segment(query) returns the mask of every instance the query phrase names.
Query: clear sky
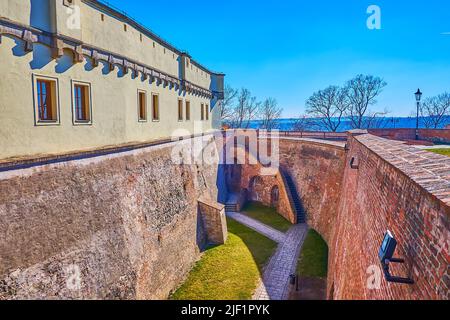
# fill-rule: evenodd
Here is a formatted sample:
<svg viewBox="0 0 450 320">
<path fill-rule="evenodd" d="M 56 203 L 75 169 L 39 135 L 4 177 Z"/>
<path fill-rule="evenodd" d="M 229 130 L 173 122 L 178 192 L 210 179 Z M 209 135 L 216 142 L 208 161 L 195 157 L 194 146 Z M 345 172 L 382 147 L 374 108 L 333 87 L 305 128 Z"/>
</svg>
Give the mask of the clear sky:
<svg viewBox="0 0 450 320">
<path fill-rule="evenodd" d="M 270 96 L 276 98 L 284 110 L 283 117 L 295 117 L 303 113 L 306 99 L 315 91 L 332 84 L 339 85 L 359 73 L 372 74 L 384 78 L 388 85 L 378 100 L 377 110 L 388 109 L 393 116 L 409 116 L 414 109 L 415 102 L 413 93 L 420 87 L 426 97 L 450 90 L 450 0 L 288 0 L 284 1 L 230 0 L 225 1 L 199 0 L 186 1 L 176 0 L 109 0 L 110 3 L 123 10 L 162 37 L 180 49 L 188 51 L 196 60 L 210 69 L 226 73 L 226 82 L 235 87 L 246 87 L 260 99 Z M 366 11 L 370 5 L 378 5 L 381 10 L 381 30 L 369 30 L 366 23 L 369 16 Z"/>
</svg>

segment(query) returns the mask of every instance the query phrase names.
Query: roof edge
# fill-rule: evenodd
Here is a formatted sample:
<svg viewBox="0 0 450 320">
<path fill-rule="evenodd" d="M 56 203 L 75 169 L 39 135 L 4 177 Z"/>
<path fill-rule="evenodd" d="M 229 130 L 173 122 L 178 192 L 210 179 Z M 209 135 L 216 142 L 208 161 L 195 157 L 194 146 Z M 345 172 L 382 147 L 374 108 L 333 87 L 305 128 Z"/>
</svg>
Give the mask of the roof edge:
<svg viewBox="0 0 450 320">
<path fill-rule="evenodd" d="M 131 26 L 135 28 L 161 44 L 179 55 L 187 54 L 187 52 L 179 49 L 158 35 L 147 27 L 130 16 L 125 12 L 117 8 L 110 4 L 106 1 L 102 0 L 80 0 L 83 2 L 104 11 L 121 20 L 128 23 Z M 216 72 L 209 69 L 192 59 L 191 62 L 204 71 L 211 74 L 220 76 L 224 76 L 225 74 L 220 72 Z"/>
</svg>

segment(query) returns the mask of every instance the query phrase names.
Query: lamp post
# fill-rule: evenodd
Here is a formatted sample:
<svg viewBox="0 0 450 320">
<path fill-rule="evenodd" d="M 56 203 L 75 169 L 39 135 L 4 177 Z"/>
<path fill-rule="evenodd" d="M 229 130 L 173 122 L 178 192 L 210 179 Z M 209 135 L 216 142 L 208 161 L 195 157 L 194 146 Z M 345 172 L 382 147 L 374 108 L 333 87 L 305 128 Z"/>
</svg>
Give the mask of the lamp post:
<svg viewBox="0 0 450 320">
<path fill-rule="evenodd" d="M 421 98 L 423 93 L 422 93 L 419 88 L 418 90 L 415 94 L 417 105 L 417 110 L 416 127 L 416 140 L 419 140 L 419 120 L 420 104 Z"/>
</svg>

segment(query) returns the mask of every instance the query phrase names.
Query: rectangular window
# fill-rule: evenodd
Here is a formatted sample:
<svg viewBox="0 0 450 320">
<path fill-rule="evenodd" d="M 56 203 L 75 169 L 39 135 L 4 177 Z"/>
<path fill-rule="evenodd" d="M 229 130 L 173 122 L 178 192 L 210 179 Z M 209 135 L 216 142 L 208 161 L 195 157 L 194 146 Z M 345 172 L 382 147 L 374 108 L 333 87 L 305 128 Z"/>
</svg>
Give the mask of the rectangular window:
<svg viewBox="0 0 450 320">
<path fill-rule="evenodd" d="M 204 105 L 202 102 L 201 107 L 201 121 L 204 121 L 205 117 L 204 110 Z"/>
<path fill-rule="evenodd" d="M 37 76 L 33 76 L 34 82 L 34 91 L 35 113 L 35 117 L 36 125 L 44 125 L 48 124 L 50 125 L 59 124 L 59 113 L 58 111 L 59 107 L 58 88 L 58 84 L 57 79 Z"/>
<path fill-rule="evenodd" d="M 90 85 L 86 83 L 73 82 L 73 102 L 74 122 L 81 124 L 91 124 L 91 102 Z"/>
<path fill-rule="evenodd" d="M 190 121 L 190 101 L 186 101 L 186 121 Z"/>
<path fill-rule="evenodd" d="M 180 99 L 178 101 L 178 121 L 183 121 L 183 101 L 184 100 Z"/>
<path fill-rule="evenodd" d="M 153 121 L 158 121 L 160 120 L 159 107 L 159 97 L 157 94 L 153 94 L 152 97 L 152 111 Z"/>
<path fill-rule="evenodd" d="M 50 81 L 42 80 L 38 80 L 37 83 L 38 106 L 39 114 L 39 121 L 55 121 L 55 114 L 53 104 L 53 98 L 52 98 L 54 94 L 52 89 L 52 85 Z"/>
<path fill-rule="evenodd" d="M 138 91 L 138 119 L 140 122 L 144 122 L 147 121 L 147 96 L 145 91 Z"/>
<path fill-rule="evenodd" d="M 209 104 L 208 106 L 206 103 L 205 108 L 206 121 L 209 121 Z"/>
</svg>

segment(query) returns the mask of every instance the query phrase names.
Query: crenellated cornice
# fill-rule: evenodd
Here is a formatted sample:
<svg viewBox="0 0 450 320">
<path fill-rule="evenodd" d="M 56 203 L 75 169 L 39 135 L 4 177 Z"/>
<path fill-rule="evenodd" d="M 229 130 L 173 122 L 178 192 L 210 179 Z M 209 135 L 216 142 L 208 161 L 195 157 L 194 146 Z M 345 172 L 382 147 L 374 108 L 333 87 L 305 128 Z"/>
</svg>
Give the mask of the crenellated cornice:
<svg viewBox="0 0 450 320">
<path fill-rule="evenodd" d="M 23 40 L 25 44 L 25 52 L 31 52 L 34 48 L 34 44 L 38 43 L 52 48 L 52 58 L 57 59 L 63 56 L 65 50 L 70 50 L 73 54 L 73 63 L 82 63 L 86 57 L 91 59 L 93 67 L 97 67 L 101 61 L 108 65 L 110 73 L 118 66 L 123 69 L 124 74 L 132 73 L 136 78 L 140 74 L 143 79 L 160 84 L 182 90 L 188 93 L 210 99 L 214 98 L 221 99 L 221 93 L 215 92 L 169 74 L 145 64 L 116 53 L 100 48 L 60 34 L 51 34 L 4 18 L 0 18 L 0 44 L 2 35 L 8 35 Z"/>
</svg>

